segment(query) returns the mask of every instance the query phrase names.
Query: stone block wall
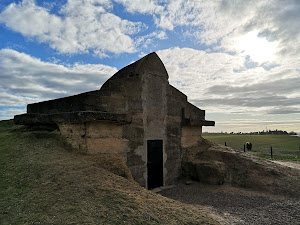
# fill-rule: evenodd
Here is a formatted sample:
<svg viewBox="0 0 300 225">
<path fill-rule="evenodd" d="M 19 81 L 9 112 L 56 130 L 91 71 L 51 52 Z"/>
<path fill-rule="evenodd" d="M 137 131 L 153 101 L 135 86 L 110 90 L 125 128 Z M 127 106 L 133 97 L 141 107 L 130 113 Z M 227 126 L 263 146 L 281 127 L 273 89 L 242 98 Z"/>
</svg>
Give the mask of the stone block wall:
<svg viewBox="0 0 300 225">
<path fill-rule="evenodd" d="M 52 114 L 55 113 L 67 112 L 82 111 L 100 111 L 104 110 L 100 107 L 101 105 L 101 101 L 102 93 L 98 90 L 94 90 L 96 91 L 92 91 L 72 96 L 53 100 L 46 101 L 38 103 L 30 104 L 27 105 L 27 113 Z"/>
<path fill-rule="evenodd" d="M 181 144 L 182 148 L 187 148 L 192 147 L 199 146 L 202 140 L 203 140 L 202 135 L 202 127 L 192 126 L 184 126 L 182 127 Z"/>
<path fill-rule="evenodd" d="M 60 123 L 58 125 L 61 135 L 65 140 L 66 142 L 72 146 L 72 148 L 76 150 L 81 153 L 87 153 L 88 151 L 85 139 L 86 129 L 85 124 L 81 123 Z"/>
<path fill-rule="evenodd" d="M 75 149 L 82 153 L 95 154 L 99 153 L 106 154 L 111 154 L 120 156 L 124 159 L 125 163 L 127 159 L 126 155 L 129 150 L 129 142 L 127 138 L 123 138 L 123 129 L 122 125 L 108 121 L 92 121 L 78 124 L 74 123 L 62 123 L 58 125 L 60 130 L 61 134 L 70 145 Z"/>
</svg>

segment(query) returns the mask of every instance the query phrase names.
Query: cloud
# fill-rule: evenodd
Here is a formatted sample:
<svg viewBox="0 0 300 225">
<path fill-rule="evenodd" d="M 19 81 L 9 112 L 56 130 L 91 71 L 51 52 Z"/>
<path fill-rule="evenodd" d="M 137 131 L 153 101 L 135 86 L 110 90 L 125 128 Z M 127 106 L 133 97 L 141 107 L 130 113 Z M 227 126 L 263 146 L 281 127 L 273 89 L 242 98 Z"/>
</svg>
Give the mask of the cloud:
<svg viewBox="0 0 300 225">
<path fill-rule="evenodd" d="M 151 45 L 153 45 L 154 38 L 157 39 L 162 40 L 167 39 L 167 35 L 165 31 L 156 31 L 158 32 L 153 32 L 147 35 L 146 35 L 136 38 L 136 44 L 142 48 L 146 49 Z M 144 53 L 140 54 L 141 55 Z"/>
<path fill-rule="evenodd" d="M 300 1 L 290 0 L 283 1 L 271 0 L 253 0 L 249 5 L 249 1 L 239 0 L 205 1 L 180 0 L 164 1 L 143 1 L 142 5 L 140 0 L 131 1 L 123 0 L 117 0 L 131 13 L 140 13 L 152 15 L 155 25 L 159 28 L 172 31 L 177 27 L 184 27 L 186 30 L 185 34 L 218 51 L 234 52 L 238 54 L 250 55 L 254 61 L 260 61 L 273 60 L 279 63 L 283 57 L 300 57 L 300 12 Z M 268 52 L 279 56 L 276 60 L 270 57 L 260 56 L 264 53 L 251 50 L 257 46 L 270 47 Z M 247 45 L 240 48 L 236 44 L 246 37 L 248 37 L 247 43 L 252 47 L 247 49 Z M 253 36 L 252 40 L 248 40 L 251 35 Z"/>
<path fill-rule="evenodd" d="M 79 53 L 91 51 L 100 56 L 105 56 L 109 53 L 119 54 L 122 53 L 132 53 L 136 51 L 136 47 L 131 35 L 136 34 L 147 27 L 141 22 L 132 22 L 121 18 L 109 12 L 112 6 L 110 1 L 102 0 L 93 0 L 87 1 L 75 0 L 67 2 L 60 11 L 59 15 L 52 14 L 45 8 L 39 6 L 32 0 L 23 0 L 20 4 L 11 3 L 0 15 L 0 23 L 4 23 L 9 28 L 27 37 L 35 38 L 40 42 L 49 44 L 51 48 L 55 49 L 61 53 Z"/>
<path fill-rule="evenodd" d="M 238 55 L 232 55 L 225 53 L 209 53 L 199 50 L 187 48 L 176 48 L 162 50 L 157 52 L 166 66 L 169 76 L 170 83 L 189 96 L 189 100 L 201 108 L 207 109 L 212 113 L 226 110 L 226 113 L 243 112 L 247 112 L 256 114 L 263 113 L 278 113 L 278 108 L 285 109 L 294 109 L 292 110 L 285 110 L 285 113 L 294 113 L 300 110 L 300 95 L 299 88 L 300 78 L 298 70 L 298 62 L 290 60 L 266 71 L 261 65 L 250 69 L 246 67 L 244 58 Z"/>
<path fill-rule="evenodd" d="M 236 107 L 252 107 L 256 108 L 267 107 L 275 107 L 280 106 L 284 109 L 285 107 L 294 106 L 300 106 L 300 99 L 298 98 L 289 98 L 282 96 L 268 96 L 266 97 L 262 96 L 258 98 L 252 97 L 251 97 L 219 98 L 213 98 L 201 100 L 194 100 L 195 103 L 199 105 L 227 106 Z M 289 112 L 295 113 L 295 110 Z M 270 113 L 274 110 L 270 110 L 269 113 Z M 289 111 L 285 111 L 286 113 Z"/>
<path fill-rule="evenodd" d="M 208 92 L 224 96 L 229 96 L 233 95 L 246 96 L 253 95 L 253 97 L 260 96 L 258 97 L 265 96 L 271 96 L 275 98 L 279 95 L 283 94 L 288 96 L 289 95 L 295 93 L 299 93 L 299 88 L 297 84 L 299 84 L 300 82 L 300 77 L 295 77 L 293 78 L 287 78 L 270 81 L 262 81 L 259 83 L 247 84 L 242 86 L 238 86 L 238 84 L 234 86 L 224 85 L 215 85 L 210 87 L 208 91 Z"/>
<path fill-rule="evenodd" d="M 219 17 L 214 19 L 210 18 L 203 23 L 213 23 L 214 24 L 209 31 L 210 33 L 205 32 L 201 32 L 200 36 L 204 41 L 212 39 L 211 33 L 215 36 L 215 40 L 220 40 L 220 47 L 230 51 L 237 51 L 236 46 L 236 39 L 251 32 L 257 32 L 257 37 L 264 38 L 271 43 L 277 42 L 277 47 L 278 61 L 282 61 L 282 57 L 287 57 L 291 58 L 300 56 L 300 33 L 298 32 L 300 28 L 300 16 L 299 12 L 300 8 L 300 2 L 292 0 L 283 1 L 271 0 L 256 0 L 251 2 L 239 0 L 235 1 L 231 0 L 227 1 L 223 0 L 220 4 L 217 10 Z M 217 30 L 217 26 L 226 28 Z"/>
<path fill-rule="evenodd" d="M 201 17 L 203 13 L 203 9 L 207 9 L 211 4 L 198 1 L 173 0 L 171 1 L 147 0 L 114 0 L 117 2 L 122 4 L 129 13 L 136 13 L 149 14 L 153 16 L 154 22 L 157 27 L 167 30 L 173 30 L 177 26 L 198 26 L 202 24 Z"/>
<path fill-rule="evenodd" d="M 298 107 L 298 109 L 293 107 L 288 107 L 286 108 L 276 108 L 267 112 L 269 114 L 300 114 L 300 111 Z"/>
<path fill-rule="evenodd" d="M 99 89 L 104 82 L 112 75 L 117 72 L 116 68 L 100 64 L 86 64 L 84 65 L 76 63 L 72 65 L 66 66 L 48 62 L 44 62 L 39 59 L 30 56 L 10 49 L 0 49 L 0 81 L 0 106 L 11 107 L 9 108 L 24 106 L 29 103 L 47 100 L 77 94 L 88 91 Z"/>
<path fill-rule="evenodd" d="M 208 53 L 204 51 L 187 48 L 182 48 L 176 47 L 171 49 L 161 50 L 157 52 L 164 63 L 170 76 L 169 79 L 171 84 L 186 92 L 192 98 L 197 98 L 197 96 L 205 94 L 207 88 L 217 84 L 224 84 L 224 80 L 230 83 L 235 77 L 228 76 L 235 70 L 244 66 L 244 59 L 236 56 L 225 53 Z"/>
<path fill-rule="evenodd" d="M 163 11 L 163 6 L 161 5 L 159 5 L 159 1 L 155 0 L 115 0 L 115 2 L 122 4 L 126 9 L 127 11 L 131 13 L 135 13 L 150 14 L 159 13 Z"/>
<path fill-rule="evenodd" d="M 86 1 L 76 0 L 68 1 L 57 14 L 52 14 L 49 9 L 39 6 L 32 0 L 24 0 L 18 4 L 13 3 L 0 13 L 0 23 L 4 23 L 9 28 L 22 34 L 27 37 L 32 37 L 43 43 L 47 43 L 61 53 L 72 53 L 91 52 L 101 57 L 106 57 L 110 54 L 133 53 L 147 48 L 152 42 L 165 38 L 167 34 L 147 28 L 155 25 L 159 30 L 172 31 L 177 27 L 184 28 L 186 36 L 199 42 L 216 51 L 223 51 L 250 56 L 252 61 L 262 63 L 273 60 L 276 65 L 285 58 L 300 57 L 300 22 L 300 13 L 300 2 L 293 0 L 280 1 L 274 0 L 253 0 L 250 5 L 248 1 L 240 0 L 206 1 L 178 0 L 167 1 L 153 0 L 92 0 Z M 137 16 L 135 22 L 123 19 L 124 14 L 117 15 L 113 14 L 114 3 L 122 4 L 127 12 Z M 253 51 L 254 46 L 269 46 L 268 54 L 262 55 L 264 51 Z M 139 16 L 148 15 L 152 16 L 152 21 L 144 20 Z M 239 43 L 246 39 L 247 43 L 251 42 L 250 46 L 242 44 L 239 48 Z M 151 36 L 154 31 L 159 34 Z"/>
<path fill-rule="evenodd" d="M 8 108 L 2 109 L 0 106 L 0 120 L 12 119 L 12 115 L 17 115 L 22 114 L 26 112 L 26 107 L 18 108 Z"/>
</svg>

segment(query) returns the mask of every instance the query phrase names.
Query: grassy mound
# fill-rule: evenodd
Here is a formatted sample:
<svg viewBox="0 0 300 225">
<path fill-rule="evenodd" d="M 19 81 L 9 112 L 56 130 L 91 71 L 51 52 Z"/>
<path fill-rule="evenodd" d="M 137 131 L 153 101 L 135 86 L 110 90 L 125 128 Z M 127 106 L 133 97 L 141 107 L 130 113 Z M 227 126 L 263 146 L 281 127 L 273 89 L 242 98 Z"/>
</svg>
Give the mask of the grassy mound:
<svg viewBox="0 0 300 225">
<path fill-rule="evenodd" d="M 0 121 L 0 224 L 219 224 L 207 216 L 200 208 L 178 202 L 158 195 L 135 184 L 126 168 L 112 159 L 107 159 L 103 156 L 96 157 L 76 154 L 66 148 L 62 143 L 58 132 L 30 131 L 21 126 L 15 126 L 12 121 Z M 121 174 L 123 177 L 119 176 L 113 173 Z"/>
<path fill-rule="evenodd" d="M 285 195 L 293 197 L 300 197 L 299 191 L 300 185 L 300 170 L 287 167 L 280 165 L 269 160 L 259 158 L 246 153 L 236 151 L 230 148 L 220 145 L 214 143 L 205 139 L 204 139 L 199 147 L 191 148 L 184 153 L 182 162 L 184 175 L 200 182 L 212 184 L 229 184 L 240 187 L 277 194 Z"/>
</svg>

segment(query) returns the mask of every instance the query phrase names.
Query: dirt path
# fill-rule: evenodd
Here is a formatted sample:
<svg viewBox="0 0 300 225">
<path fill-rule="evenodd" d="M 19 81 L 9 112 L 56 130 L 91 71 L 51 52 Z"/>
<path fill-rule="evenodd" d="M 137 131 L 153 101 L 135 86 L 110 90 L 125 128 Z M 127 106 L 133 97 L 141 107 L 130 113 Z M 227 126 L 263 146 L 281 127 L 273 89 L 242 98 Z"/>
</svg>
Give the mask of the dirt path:
<svg viewBox="0 0 300 225">
<path fill-rule="evenodd" d="M 200 206 L 216 212 L 223 217 L 220 222 L 227 224 L 248 224 L 273 225 L 277 224 L 280 225 L 287 224 L 300 225 L 300 200 L 290 199 L 280 196 L 269 195 L 257 192 L 229 186 L 223 185 L 218 186 L 206 185 L 194 182 L 190 185 L 187 185 L 183 183 L 180 183 L 170 189 L 161 191 L 160 194 L 167 197 L 186 203 Z"/>
<path fill-rule="evenodd" d="M 296 162 L 284 161 L 272 161 L 275 163 L 285 166 L 296 169 L 300 170 L 300 162 Z"/>
</svg>

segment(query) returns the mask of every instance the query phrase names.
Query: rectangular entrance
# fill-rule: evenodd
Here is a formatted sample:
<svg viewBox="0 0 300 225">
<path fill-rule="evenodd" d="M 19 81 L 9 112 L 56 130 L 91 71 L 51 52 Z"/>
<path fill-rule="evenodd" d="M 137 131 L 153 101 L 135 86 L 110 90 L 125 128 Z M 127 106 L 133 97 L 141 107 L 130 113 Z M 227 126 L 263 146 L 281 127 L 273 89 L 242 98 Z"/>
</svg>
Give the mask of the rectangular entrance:
<svg viewBox="0 0 300 225">
<path fill-rule="evenodd" d="M 148 189 L 152 189 L 158 187 L 163 186 L 163 141 L 161 140 L 148 140 L 147 143 L 147 161 L 148 181 Z"/>
</svg>

